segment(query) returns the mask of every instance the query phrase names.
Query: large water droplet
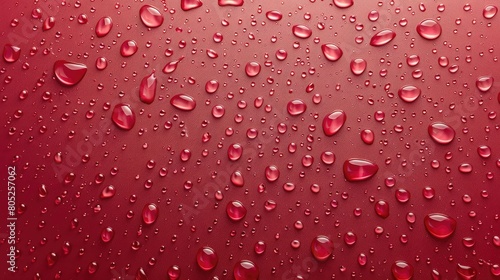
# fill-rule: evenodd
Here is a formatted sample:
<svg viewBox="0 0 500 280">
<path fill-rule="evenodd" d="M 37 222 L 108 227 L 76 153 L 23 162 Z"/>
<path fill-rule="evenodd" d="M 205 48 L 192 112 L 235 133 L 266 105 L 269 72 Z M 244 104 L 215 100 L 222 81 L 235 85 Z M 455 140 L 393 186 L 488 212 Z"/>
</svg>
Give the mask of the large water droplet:
<svg viewBox="0 0 500 280">
<path fill-rule="evenodd" d="M 164 20 L 163 16 L 160 12 L 160 10 L 153 6 L 149 5 L 145 5 L 141 7 L 139 12 L 141 20 L 146 27 L 155 28 L 161 26 Z"/>
<path fill-rule="evenodd" d="M 444 123 L 440 122 L 435 122 L 431 124 L 430 124 L 428 128 L 428 132 L 432 139 L 436 142 L 440 144 L 447 144 L 453 141 L 454 137 L 455 137 L 455 133 L 454 129 L 450 126 Z"/>
<path fill-rule="evenodd" d="M 342 57 L 343 53 L 341 49 L 337 46 L 334 44 L 323 44 L 321 47 L 323 53 L 328 60 L 332 61 L 336 61 L 340 59 Z"/>
<path fill-rule="evenodd" d="M 384 218 L 384 219 L 388 217 L 389 215 L 389 205 L 386 201 L 382 200 L 380 200 L 375 203 L 375 211 L 378 216 Z"/>
<path fill-rule="evenodd" d="M 196 106 L 196 102 L 195 101 L 191 96 L 183 94 L 177 94 L 172 97 L 170 101 L 170 104 L 176 108 L 185 111 L 190 111 L 194 110 Z"/>
<path fill-rule="evenodd" d="M 335 134 L 341 129 L 344 124 L 346 120 L 346 114 L 341 110 L 336 110 L 332 112 L 332 113 L 328 115 L 323 119 L 322 126 L 324 132 L 326 136 L 331 136 Z"/>
<path fill-rule="evenodd" d="M 424 224 L 428 232 L 433 236 L 437 238 L 442 239 L 446 238 L 453 234 L 456 228 L 457 224 L 456 220 L 444 214 L 438 213 L 432 213 L 425 216 L 424 220 Z"/>
<path fill-rule="evenodd" d="M 299 99 L 295 99 L 288 102 L 287 106 L 287 110 L 290 115 L 295 116 L 299 115 L 305 112 L 307 108 L 307 107 L 304 101 Z"/>
<path fill-rule="evenodd" d="M 242 6 L 244 4 L 244 0 L 218 0 L 218 5 L 221 6 Z"/>
<path fill-rule="evenodd" d="M 276 10 L 272 10 L 267 12 L 266 11 L 266 16 L 269 20 L 274 21 L 278 21 L 282 19 L 282 13 Z"/>
<path fill-rule="evenodd" d="M 227 154 L 228 154 L 228 158 L 232 161 L 236 161 L 242 156 L 243 150 L 243 146 L 238 143 L 236 143 L 229 146 Z"/>
<path fill-rule="evenodd" d="M 334 5 L 339 8 L 346 8 L 350 7 L 354 4 L 354 0 L 333 0 Z"/>
<path fill-rule="evenodd" d="M 373 144 L 374 140 L 374 135 L 373 131 L 369 129 L 364 129 L 360 134 L 361 138 L 364 143 L 369 145 Z"/>
<path fill-rule="evenodd" d="M 132 110 L 130 106 L 130 105 L 121 103 L 123 104 L 117 104 L 114 108 L 112 114 L 112 121 L 119 127 L 125 130 L 129 130 L 132 129 L 135 123 L 136 119 L 135 114 Z"/>
<path fill-rule="evenodd" d="M 55 18 L 52 16 L 48 17 L 44 22 L 42 28 L 43 31 L 47 31 L 51 29 L 55 26 Z"/>
<path fill-rule="evenodd" d="M 261 65 L 257 62 L 248 62 L 245 67 L 245 71 L 247 75 L 247 76 L 251 77 L 255 77 L 256 76 L 260 73 L 261 69 Z"/>
<path fill-rule="evenodd" d="M 394 262 L 391 268 L 391 270 L 392 274 L 396 280 L 408 280 L 412 279 L 414 273 L 414 269 L 412 265 L 409 264 L 405 261 L 399 260 Z"/>
<path fill-rule="evenodd" d="M 379 167 L 374 163 L 368 160 L 364 159 L 359 159 L 353 158 L 355 159 L 350 159 L 345 161 L 343 166 L 343 170 L 345 179 L 351 182 L 366 180 L 370 178 L 375 175 L 378 171 Z"/>
<path fill-rule="evenodd" d="M 315 259 L 319 261 L 323 261 L 328 259 L 332 254 L 334 249 L 334 245 L 332 241 L 326 236 L 322 235 L 319 235 L 314 238 L 311 243 L 311 251 Z"/>
<path fill-rule="evenodd" d="M 308 27 L 304 25 L 295 25 L 292 27 L 292 31 L 295 36 L 302 39 L 309 38 L 312 34 L 312 30 Z"/>
<path fill-rule="evenodd" d="M 420 96 L 421 92 L 420 88 L 417 87 L 412 85 L 407 85 L 402 87 L 398 90 L 398 94 L 401 99 L 406 102 L 410 102 L 409 103 L 413 102 Z"/>
<path fill-rule="evenodd" d="M 95 29 L 96 35 L 99 37 L 103 37 L 107 35 L 111 30 L 113 26 L 113 23 L 111 17 L 105 16 L 107 17 L 102 17 L 97 23 Z"/>
<path fill-rule="evenodd" d="M 153 203 L 149 203 L 144 206 L 142 213 L 142 218 L 144 223 L 147 224 L 153 224 L 157 219 L 159 214 L 159 210 L 157 206 Z"/>
<path fill-rule="evenodd" d="M 259 275 L 260 273 L 258 267 L 252 262 L 248 260 L 243 260 L 234 265 L 233 274 L 235 280 L 257 280 L 259 279 Z"/>
<path fill-rule="evenodd" d="M 476 81 L 476 87 L 482 92 L 486 92 L 492 88 L 494 82 L 494 78 L 490 76 L 480 76 L 482 77 L 478 77 Z"/>
<path fill-rule="evenodd" d="M 370 43 L 371 46 L 381 46 L 385 45 L 391 41 L 396 37 L 396 33 L 393 31 L 389 29 L 385 29 L 377 33 L 371 38 Z"/>
<path fill-rule="evenodd" d="M 244 218 L 247 212 L 247 211 L 243 204 L 239 201 L 235 200 L 236 201 L 231 201 L 227 204 L 226 211 L 227 214 L 230 219 L 234 221 L 238 221 Z"/>
<path fill-rule="evenodd" d="M 54 73 L 58 81 L 64 85 L 71 86 L 75 85 L 81 81 L 85 75 L 87 71 L 87 66 L 84 64 L 62 60 L 59 60 L 54 63 L 53 68 Z"/>
<path fill-rule="evenodd" d="M 113 239 L 114 235 L 114 231 L 111 227 L 107 227 L 103 229 L 102 228 L 101 235 L 101 240 L 106 243 L 111 241 Z"/>
<path fill-rule="evenodd" d="M 217 80 L 213 79 L 206 82 L 205 89 L 206 92 L 212 94 L 210 93 L 214 93 L 218 90 L 219 86 L 219 82 Z"/>
<path fill-rule="evenodd" d="M 203 247 L 198 250 L 196 258 L 198 265 L 202 270 L 207 271 L 212 270 L 217 265 L 218 261 L 218 257 L 214 249 L 210 248 L 212 247 L 204 246 L 206 247 Z"/>
<path fill-rule="evenodd" d="M 154 101 L 156 93 L 157 80 L 154 72 L 149 75 L 143 78 L 140 85 L 139 92 L 139 96 L 141 101 L 147 104 L 151 104 Z"/>
<path fill-rule="evenodd" d="M 10 44 L 6 44 L 4 47 L 3 53 L 3 57 L 6 62 L 11 63 L 16 61 L 19 59 L 21 50 L 20 47 L 14 46 Z"/>
<path fill-rule="evenodd" d="M 457 263 L 457 267 L 456 271 L 458 276 L 463 280 L 469 280 L 476 279 L 477 274 L 477 270 L 474 268 L 469 266 L 463 265 L 459 263 L 458 265 Z"/>
<path fill-rule="evenodd" d="M 423 38 L 429 40 L 433 40 L 438 38 L 441 34 L 442 29 L 439 23 L 432 19 L 426 19 L 419 23 L 416 28 L 418 34 Z"/>
<path fill-rule="evenodd" d="M 180 59 L 168 62 L 164 67 L 162 70 L 163 73 L 168 74 L 172 73 L 176 70 L 178 65 L 180 61 L 182 61 L 184 57 L 181 57 Z"/>
<path fill-rule="evenodd" d="M 366 69 L 367 65 L 367 63 L 364 59 L 360 58 L 356 58 L 358 59 L 353 59 L 350 64 L 351 72 L 355 75 L 359 75 L 363 74 Z"/>
<path fill-rule="evenodd" d="M 181 0 L 181 9 L 185 11 L 188 11 L 202 6 L 203 4 L 201 0 Z"/>
<path fill-rule="evenodd" d="M 265 170 L 265 175 L 266 179 L 270 182 L 274 182 L 275 181 L 279 178 L 280 174 L 280 172 L 277 166 L 273 165 L 269 165 L 271 166 L 267 166 Z"/>
<path fill-rule="evenodd" d="M 497 14 L 498 10 L 498 8 L 496 6 L 492 5 L 487 5 L 483 10 L 483 17 L 487 19 L 491 19 L 492 18 Z"/>
<path fill-rule="evenodd" d="M 127 57 L 131 56 L 137 52 L 138 48 L 137 43 L 133 40 L 127 40 L 123 42 L 120 48 L 120 52 L 123 57 Z"/>
</svg>

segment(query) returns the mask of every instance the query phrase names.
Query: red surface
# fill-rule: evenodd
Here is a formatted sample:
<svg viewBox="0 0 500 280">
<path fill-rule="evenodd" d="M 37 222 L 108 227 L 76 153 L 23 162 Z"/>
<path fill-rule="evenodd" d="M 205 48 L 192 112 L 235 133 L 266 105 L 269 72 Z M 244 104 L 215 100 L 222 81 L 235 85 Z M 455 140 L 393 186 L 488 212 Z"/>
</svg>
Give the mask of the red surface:
<svg viewBox="0 0 500 280">
<path fill-rule="evenodd" d="M 7 59 L 0 62 L 1 102 L 0 152 L 1 156 L 0 221 L 1 279 L 163 279 L 180 274 L 180 279 L 234 279 L 259 275 L 260 279 L 389 279 L 413 273 L 413 279 L 431 279 L 439 274 L 442 279 L 498 279 L 500 272 L 500 192 L 499 73 L 500 16 L 482 9 L 496 1 L 426 1 L 356 1 L 351 7 L 347 1 L 299 1 L 244 1 L 230 1 L 230 6 L 219 6 L 217 1 L 185 1 L 181 9 L 181 1 L 34 1 L 3 2 L 0 20 L 0 46 L 6 46 Z M 16 167 L 16 273 L 7 272 L 8 235 L 6 224 L 8 166 Z M 81 81 L 72 87 L 61 84 L 53 74 L 54 62 L 61 60 L 84 64 L 88 69 Z M 344 178 L 343 163 L 352 159 L 368 160 L 378 166 L 378 172 L 366 180 L 350 182 Z M 436 212 L 455 219 L 457 229 L 442 240 L 428 233 L 423 218 Z M 432 123 L 444 123 L 456 132 L 449 145 L 433 140 L 427 130 Z M 345 112 L 345 123 L 331 136 L 324 135 L 322 120 L 337 109 Z M 310 244 L 320 235 L 333 242 L 334 251 L 323 260 L 315 260 Z M 199 267 L 196 255 L 202 247 L 210 247 L 219 259 L 214 268 L 206 271 Z M 122 121 L 134 127 L 125 131 L 112 122 L 114 107 L 128 103 L 136 118 L 133 124 L 129 111 Z M 230 220 L 226 206 L 236 200 L 247 210 L 242 220 Z M 108 34 L 98 38 L 95 28 L 100 18 L 111 17 L 113 25 Z M 127 58 L 120 55 L 120 48 L 127 39 L 137 42 L 138 51 Z M 146 27 L 138 13 L 145 4 L 158 8 L 163 20 L 150 8 L 144 17 L 154 29 Z M 144 84 L 145 99 L 140 99 L 141 82 L 155 72 L 156 85 Z M 442 27 L 438 38 L 435 23 L 426 21 L 419 31 L 433 34 L 418 35 L 417 25 L 430 18 Z M 323 45 L 336 46 L 325 58 Z M 374 35 L 386 29 L 393 31 L 374 39 Z"/>
</svg>

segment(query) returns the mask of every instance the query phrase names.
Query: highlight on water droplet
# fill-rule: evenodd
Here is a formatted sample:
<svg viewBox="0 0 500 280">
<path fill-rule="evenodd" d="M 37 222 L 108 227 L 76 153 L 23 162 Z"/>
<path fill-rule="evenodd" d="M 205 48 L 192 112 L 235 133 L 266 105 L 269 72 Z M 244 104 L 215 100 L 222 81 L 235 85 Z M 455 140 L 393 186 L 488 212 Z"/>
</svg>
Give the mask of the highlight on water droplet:
<svg viewBox="0 0 500 280">
<path fill-rule="evenodd" d="M 379 168 L 376 164 L 369 160 L 365 159 L 354 158 L 345 161 L 343 167 L 344 176 L 347 181 L 353 182 L 366 180 L 374 176 L 378 172 Z"/>
<path fill-rule="evenodd" d="M 309 38 L 312 34 L 312 30 L 308 27 L 304 25 L 294 25 L 292 28 L 292 33 L 297 37 L 303 39 Z"/>
<path fill-rule="evenodd" d="M 21 49 L 20 47 L 9 44 L 6 44 L 4 47 L 3 53 L 3 57 L 6 62 L 11 63 L 12 63 L 18 60 L 20 56 Z"/>
<path fill-rule="evenodd" d="M 295 99 L 288 102 L 287 106 L 287 110 L 290 115 L 295 116 L 299 115 L 305 112 L 307 108 L 307 106 L 304 101 L 299 99 Z"/>
<path fill-rule="evenodd" d="M 236 280 L 257 280 L 259 279 L 259 275 L 260 273 L 258 267 L 251 261 L 247 260 L 243 260 L 237 263 L 236 263 L 233 269 L 233 275 L 235 279 Z"/>
<path fill-rule="evenodd" d="M 59 60 L 54 63 L 53 68 L 54 73 L 58 81 L 63 84 L 68 86 L 72 86 L 78 84 L 82 80 L 85 75 L 87 71 L 87 67 L 85 64 L 73 62 L 63 60 Z"/>
<path fill-rule="evenodd" d="M 140 85 L 139 90 L 139 96 L 141 101 L 147 104 L 151 104 L 154 101 L 156 93 L 157 80 L 154 72 L 149 75 L 143 78 Z"/>
<path fill-rule="evenodd" d="M 396 260 L 391 267 L 391 271 L 393 276 L 396 280 L 408 280 L 412 279 L 414 274 L 414 270 L 413 266 L 402 260 Z"/>
<path fill-rule="evenodd" d="M 120 54 L 124 57 L 129 57 L 136 53 L 138 49 L 137 43 L 133 40 L 127 40 L 123 42 L 120 48 Z"/>
<path fill-rule="evenodd" d="M 195 9 L 202 6 L 203 4 L 201 0 L 181 0 L 181 9 L 184 11 L 188 11 L 194 9 Z"/>
<path fill-rule="evenodd" d="M 405 85 L 398 90 L 398 94 L 401 99 L 406 102 L 410 103 L 415 101 L 420 96 L 421 92 L 420 88 L 417 87 L 412 85 Z"/>
<path fill-rule="evenodd" d="M 328 259 L 332 254 L 334 249 L 334 245 L 333 241 L 331 241 L 329 237 L 322 235 L 318 235 L 312 240 L 311 245 L 311 254 L 312 252 L 314 258 L 319 261 L 324 261 Z"/>
<path fill-rule="evenodd" d="M 433 122 L 435 123 L 430 124 L 428 128 L 428 132 L 431 138 L 436 142 L 440 144 L 448 144 L 452 142 L 455 136 L 455 130 L 450 126 L 442 122 Z"/>
<path fill-rule="evenodd" d="M 387 44 L 393 40 L 396 36 L 396 33 L 393 31 L 389 29 L 385 29 L 383 30 L 382 30 L 377 33 L 371 38 L 370 43 L 371 46 L 383 46 Z"/>
<path fill-rule="evenodd" d="M 198 265 L 201 269 L 205 271 L 209 271 L 215 268 L 218 262 L 218 257 L 214 249 L 210 247 L 206 246 L 200 248 L 197 253 L 196 258 Z"/>
<path fill-rule="evenodd" d="M 441 27 L 439 23 L 432 19 L 426 19 L 419 23 L 416 28 L 417 33 L 423 38 L 428 40 L 432 40 L 436 39 L 440 36 L 442 31 Z"/>
<path fill-rule="evenodd" d="M 148 224 L 153 224 L 157 219 L 159 214 L 159 210 L 155 203 L 149 203 L 144 206 L 142 213 L 142 218 L 144 223 L 150 225 Z"/>
<path fill-rule="evenodd" d="M 95 27 L 95 32 L 98 37 L 103 37 L 107 35 L 111 30 L 113 26 L 113 23 L 111 17 L 107 16 L 99 19 Z"/>
<path fill-rule="evenodd" d="M 335 110 L 330 114 L 324 117 L 322 124 L 322 127 L 324 132 L 326 136 L 332 136 L 338 132 L 342 127 L 344 124 L 346 120 L 346 114 L 341 110 Z"/>
<path fill-rule="evenodd" d="M 424 219 L 424 224 L 428 232 L 433 236 L 439 239 L 443 239 L 448 237 L 453 234 L 456 228 L 457 224 L 456 220 L 452 218 L 445 214 L 437 213 L 433 213 L 425 216 Z"/>
<path fill-rule="evenodd" d="M 163 16 L 160 12 L 160 10 L 153 6 L 149 5 L 144 5 L 140 8 L 139 12 L 140 18 L 143 24 L 148 27 L 153 28 L 155 28 L 161 26 L 164 20 Z"/>
<path fill-rule="evenodd" d="M 117 104 L 114 108 L 112 114 L 112 121 L 120 128 L 125 130 L 129 130 L 132 129 L 135 123 L 136 119 L 135 114 L 132 110 L 130 106 L 130 105 L 122 103 L 121 104 Z"/>
<path fill-rule="evenodd" d="M 185 111 L 191 111 L 195 109 L 196 105 L 194 98 L 188 95 L 182 94 L 177 94 L 172 97 L 170 101 L 170 104 L 176 108 Z"/>
<path fill-rule="evenodd" d="M 340 59 L 342 57 L 343 53 L 343 52 L 337 45 L 329 43 L 330 44 L 323 44 L 321 47 L 322 51 L 326 58 L 330 61 L 336 61 Z"/>
</svg>

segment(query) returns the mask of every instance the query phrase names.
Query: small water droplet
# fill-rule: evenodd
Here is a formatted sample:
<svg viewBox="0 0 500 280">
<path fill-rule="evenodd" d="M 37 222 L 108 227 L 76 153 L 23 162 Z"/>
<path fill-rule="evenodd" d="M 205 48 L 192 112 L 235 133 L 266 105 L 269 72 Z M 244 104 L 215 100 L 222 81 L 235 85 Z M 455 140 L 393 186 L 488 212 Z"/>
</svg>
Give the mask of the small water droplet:
<svg viewBox="0 0 500 280">
<path fill-rule="evenodd" d="M 487 19 L 491 19 L 497 14 L 498 10 L 497 6 L 491 5 L 487 5 L 483 10 L 483 17 Z"/>
<path fill-rule="evenodd" d="M 482 77 L 478 77 L 476 81 L 476 87 L 482 92 L 486 92 L 490 90 L 493 85 L 494 81 L 494 78 L 490 76 L 480 76 Z"/>
<path fill-rule="evenodd" d="M 259 275 L 260 273 L 258 267 L 251 261 L 247 260 L 243 260 L 237 263 L 236 263 L 233 269 L 233 275 L 235 279 L 236 280 L 257 280 L 259 279 Z"/>
<path fill-rule="evenodd" d="M 272 10 L 267 12 L 266 11 L 266 16 L 269 20 L 274 21 L 278 21 L 282 19 L 282 13 L 276 10 Z"/>
<path fill-rule="evenodd" d="M 407 263 L 406 261 L 399 260 L 394 262 L 391 268 L 392 274 L 396 280 L 411 280 L 414 274 L 414 270 L 413 266 Z"/>
<path fill-rule="evenodd" d="M 133 40 L 127 40 L 123 42 L 120 48 L 120 54 L 124 57 L 129 57 L 136 53 L 138 51 L 138 47 L 136 42 Z"/>
<path fill-rule="evenodd" d="M 305 112 L 307 108 L 307 106 L 304 101 L 299 99 L 295 99 L 288 102 L 287 106 L 287 110 L 290 115 L 295 116 L 299 115 Z"/>
<path fill-rule="evenodd" d="M 334 245 L 332 241 L 326 236 L 322 235 L 319 235 L 314 238 L 311 243 L 311 251 L 315 259 L 319 261 L 324 261 L 328 259 L 332 254 L 334 249 Z"/>
<path fill-rule="evenodd" d="M 221 6 L 242 6 L 244 4 L 244 0 L 218 0 L 218 5 Z"/>
<path fill-rule="evenodd" d="M 383 200 L 380 200 L 375 203 L 375 211 L 378 216 L 384 218 L 384 219 L 388 217 L 389 215 L 389 203 Z"/>
<path fill-rule="evenodd" d="M 351 72 L 355 75 L 359 75 L 363 74 L 366 69 L 367 65 L 367 63 L 364 59 L 360 58 L 356 58 L 358 59 L 353 59 L 350 64 Z"/>
<path fill-rule="evenodd" d="M 9 44 L 6 44 L 4 47 L 3 53 L 3 57 L 6 62 L 11 63 L 12 63 L 18 60 L 19 59 L 21 50 L 20 47 Z"/>
<path fill-rule="evenodd" d="M 184 11 L 188 11 L 194 9 L 195 9 L 202 6 L 203 4 L 201 0 L 181 0 L 181 9 Z"/>
<path fill-rule="evenodd" d="M 257 62 L 248 62 L 245 67 L 245 71 L 247 75 L 247 76 L 251 77 L 255 77 L 256 76 L 260 73 L 261 69 L 261 65 Z"/>
<path fill-rule="evenodd" d="M 243 204 L 239 201 L 235 200 L 236 201 L 231 201 L 227 204 L 226 211 L 227 214 L 230 219 L 234 221 L 238 221 L 242 219 L 246 216 L 247 211 Z"/>
<path fill-rule="evenodd" d="M 333 0 L 334 5 L 339 8 L 347 8 L 351 7 L 354 3 L 354 0 Z"/>
<path fill-rule="evenodd" d="M 214 249 L 210 247 L 206 246 L 199 249 L 196 258 L 198 265 L 201 269 L 205 271 L 209 271 L 215 268 L 218 262 L 218 257 Z"/>
<path fill-rule="evenodd" d="M 476 279 L 477 274 L 477 270 L 474 268 L 469 266 L 463 265 L 459 263 L 458 265 L 457 263 L 457 267 L 456 271 L 458 276 L 463 280 L 469 280 Z"/>
</svg>

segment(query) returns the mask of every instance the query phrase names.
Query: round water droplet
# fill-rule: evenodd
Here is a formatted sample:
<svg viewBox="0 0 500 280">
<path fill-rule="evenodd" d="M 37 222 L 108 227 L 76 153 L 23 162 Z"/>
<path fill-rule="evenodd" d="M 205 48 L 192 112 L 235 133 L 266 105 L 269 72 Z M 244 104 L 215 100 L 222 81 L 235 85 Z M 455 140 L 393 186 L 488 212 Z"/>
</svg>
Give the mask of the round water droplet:
<svg viewBox="0 0 500 280">
<path fill-rule="evenodd" d="M 10 44 L 6 44 L 4 47 L 3 53 L 3 57 L 6 62 L 11 63 L 12 63 L 18 60 L 19 59 L 21 50 L 20 47 L 14 46 Z"/>
<path fill-rule="evenodd" d="M 113 26 L 113 23 L 111 17 L 102 17 L 97 23 L 95 29 L 96 35 L 99 37 L 103 37 L 107 35 L 111 30 Z"/>
<path fill-rule="evenodd" d="M 120 54 L 124 57 L 129 57 L 136 53 L 138 49 L 137 43 L 133 40 L 127 40 L 123 42 L 120 48 Z"/>
<path fill-rule="evenodd" d="M 460 279 L 465 280 L 469 280 L 476 279 L 477 274 L 477 270 L 474 268 L 469 266 L 458 264 L 457 263 L 457 267 L 456 272 Z"/>
<path fill-rule="evenodd" d="M 195 109 L 196 105 L 196 103 L 194 99 L 190 96 L 183 94 L 177 94 L 172 97 L 170 101 L 170 104 L 176 108 L 185 111 L 191 111 Z"/>
<path fill-rule="evenodd" d="M 112 121 L 119 127 L 125 130 L 129 130 L 132 129 L 136 121 L 135 114 L 132 110 L 130 106 L 130 105 L 121 103 L 123 104 L 118 104 L 114 107 L 112 115 Z"/>
<path fill-rule="evenodd" d="M 85 75 L 87 71 L 87 66 L 84 64 L 62 60 L 59 60 L 54 63 L 53 68 L 54 73 L 58 81 L 64 85 L 71 86 L 75 85 L 81 81 Z"/>
<path fill-rule="evenodd" d="M 307 107 L 304 101 L 299 99 L 294 99 L 296 100 L 289 101 L 287 105 L 287 110 L 290 115 L 295 116 L 299 115 L 305 112 L 307 108 Z"/>
<path fill-rule="evenodd" d="M 359 75 L 363 74 L 366 69 L 367 65 L 367 63 L 364 59 L 360 58 L 356 58 L 358 59 L 353 59 L 350 64 L 350 68 L 352 73 L 355 75 Z"/>
<path fill-rule="evenodd" d="M 402 87 L 398 90 L 398 94 L 400 98 L 404 101 L 409 103 L 413 102 L 420 96 L 421 92 L 420 88 L 411 85 L 407 85 Z"/>
<path fill-rule="evenodd" d="M 391 268 L 391 270 L 392 274 L 396 280 L 408 280 L 412 279 L 414 273 L 414 269 L 412 265 L 409 264 L 405 261 L 399 260 L 394 262 Z"/>
<path fill-rule="evenodd" d="M 354 0 L 333 0 L 334 5 L 339 8 L 347 8 L 351 7 L 354 3 Z"/>
<path fill-rule="evenodd" d="M 157 219 L 159 214 L 159 210 L 157 206 L 153 203 L 149 203 L 144 206 L 142 213 L 142 218 L 144 223 L 150 225 L 148 224 L 153 224 Z"/>
<path fill-rule="evenodd" d="M 453 141 L 453 140 L 455 136 L 455 132 L 453 128 L 444 123 L 440 122 L 436 122 L 431 124 L 428 128 L 428 132 L 432 139 L 436 142 L 440 144 L 447 144 Z"/>
<path fill-rule="evenodd" d="M 441 27 L 439 23 L 432 19 L 426 19 L 419 23 L 416 28 L 418 34 L 423 38 L 428 40 L 432 40 L 436 39 L 440 36 L 442 31 Z"/>
<path fill-rule="evenodd" d="M 337 46 L 334 44 L 323 44 L 321 47 L 323 53 L 327 59 L 331 61 L 335 61 L 339 60 L 342 56 L 343 55 L 343 51 Z"/>
<path fill-rule="evenodd" d="M 490 147 L 485 145 L 482 145 L 477 148 L 477 151 L 480 157 L 485 158 L 489 158 L 491 155 L 491 149 Z"/>
<path fill-rule="evenodd" d="M 207 271 L 211 270 L 215 268 L 218 262 L 218 257 L 214 249 L 210 248 L 212 247 L 204 246 L 206 247 L 203 247 L 198 250 L 196 258 L 198 265 L 202 270 Z"/>
<path fill-rule="evenodd" d="M 203 4 L 201 0 L 181 0 L 181 9 L 185 11 L 188 11 L 202 6 Z"/>
<path fill-rule="evenodd" d="M 173 265 L 167 270 L 168 278 L 170 280 L 176 280 L 180 279 L 181 271 L 178 265 Z"/>
<path fill-rule="evenodd" d="M 490 76 L 480 76 L 482 77 L 478 77 L 476 81 L 476 87 L 482 92 L 486 92 L 492 88 L 494 82 L 494 78 Z"/>
<path fill-rule="evenodd" d="M 396 36 L 396 33 L 393 31 L 389 29 L 385 29 L 377 33 L 371 38 L 370 43 L 371 46 L 382 46 L 387 44 L 393 40 Z"/>
<path fill-rule="evenodd" d="M 496 6 L 492 5 L 487 5 L 483 10 L 483 17 L 487 19 L 491 19 L 492 18 L 497 14 L 498 10 L 498 8 Z"/>
<path fill-rule="evenodd" d="M 215 80 L 211 80 L 207 81 L 206 85 L 205 86 L 205 91 L 208 93 L 214 93 L 218 90 L 219 86 L 219 82 L 218 81 L 214 79 Z"/>
<path fill-rule="evenodd" d="M 279 178 L 280 174 L 279 170 L 276 165 L 271 165 L 266 167 L 265 174 L 266 179 L 270 182 L 274 182 L 275 181 Z"/>
<path fill-rule="evenodd" d="M 96 59 L 96 63 L 95 65 L 98 70 L 103 70 L 107 67 L 108 63 L 106 58 L 104 57 L 99 57 Z"/>
<path fill-rule="evenodd" d="M 156 93 L 157 80 L 154 72 L 148 76 L 144 77 L 141 82 L 139 89 L 139 96 L 141 101 L 147 104 L 151 104 L 154 101 Z"/>
<path fill-rule="evenodd" d="M 311 245 L 311 251 L 315 259 L 319 261 L 323 261 L 329 259 L 332 254 L 334 249 L 334 245 L 332 241 L 326 236 L 322 235 L 319 235 L 312 240 Z"/>
<path fill-rule="evenodd" d="M 306 26 L 304 25 L 295 25 L 292 27 L 292 31 L 295 36 L 299 38 L 304 39 L 309 38 L 312 34 L 312 30 Z"/>
<path fill-rule="evenodd" d="M 375 203 L 375 211 L 378 216 L 384 218 L 384 219 L 388 217 L 389 215 L 389 203 L 383 200 L 380 200 Z"/>
<path fill-rule="evenodd" d="M 259 275 L 260 273 L 258 267 L 252 262 L 248 260 L 243 260 L 234 265 L 233 274 L 235 280 L 257 280 L 259 279 Z"/>
<path fill-rule="evenodd" d="M 328 115 L 323 119 L 322 126 L 324 133 L 328 136 L 332 136 L 338 132 L 342 127 L 344 124 L 346 120 L 346 114 L 341 110 L 335 110 L 330 114 Z"/>
<path fill-rule="evenodd" d="M 143 5 L 140 9 L 139 13 L 141 20 L 146 27 L 155 28 L 161 26 L 164 20 L 164 18 L 160 12 L 160 10 L 153 6 L 149 5 Z"/>
<path fill-rule="evenodd" d="M 437 238 L 442 239 L 446 238 L 453 234 L 456 228 L 457 224 L 456 220 L 444 214 L 438 213 L 434 213 L 427 215 L 424 219 L 424 224 L 428 232 L 433 236 Z"/>
<path fill-rule="evenodd" d="M 346 180 L 352 182 L 366 180 L 370 178 L 375 175 L 378 171 L 378 166 L 374 163 L 368 160 L 364 159 L 359 159 L 353 158 L 355 159 L 350 159 L 345 161 L 343 167 L 344 176 Z"/>
<path fill-rule="evenodd" d="M 232 161 L 237 161 L 242 155 L 243 151 L 243 147 L 239 143 L 235 143 L 235 144 L 230 145 L 228 149 L 228 158 Z"/>
<path fill-rule="evenodd" d="M 227 214 L 230 219 L 234 221 L 238 221 L 244 218 L 247 212 L 247 211 L 243 204 L 239 201 L 235 200 L 236 201 L 231 201 L 227 204 L 226 211 Z"/>
<path fill-rule="evenodd" d="M 101 232 L 101 240 L 106 243 L 110 242 L 113 239 L 114 235 L 114 230 L 110 227 L 105 227 Z"/>
<path fill-rule="evenodd" d="M 245 71 L 247 75 L 247 76 L 251 77 L 255 77 L 256 76 L 260 73 L 261 69 L 261 65 L 257 62 L 248 62 L 245 67 Z"/>
<path fill-rule="evenodd" d="M 364 143 L 369 145 L 373 144 L 374 140 L 374 134 L 372 130 L 366 129 L 362 131 L 360 135 L 361 135 L 361 138 Z"/>
<path fill-rule="evenodd" d="M 278 21 L 282 19 L 282 13 L 276 10 L 272 10 L 267 12 L 266 11 L 266 16 L 269 20 L 274 21 Z"/>
</svg>

